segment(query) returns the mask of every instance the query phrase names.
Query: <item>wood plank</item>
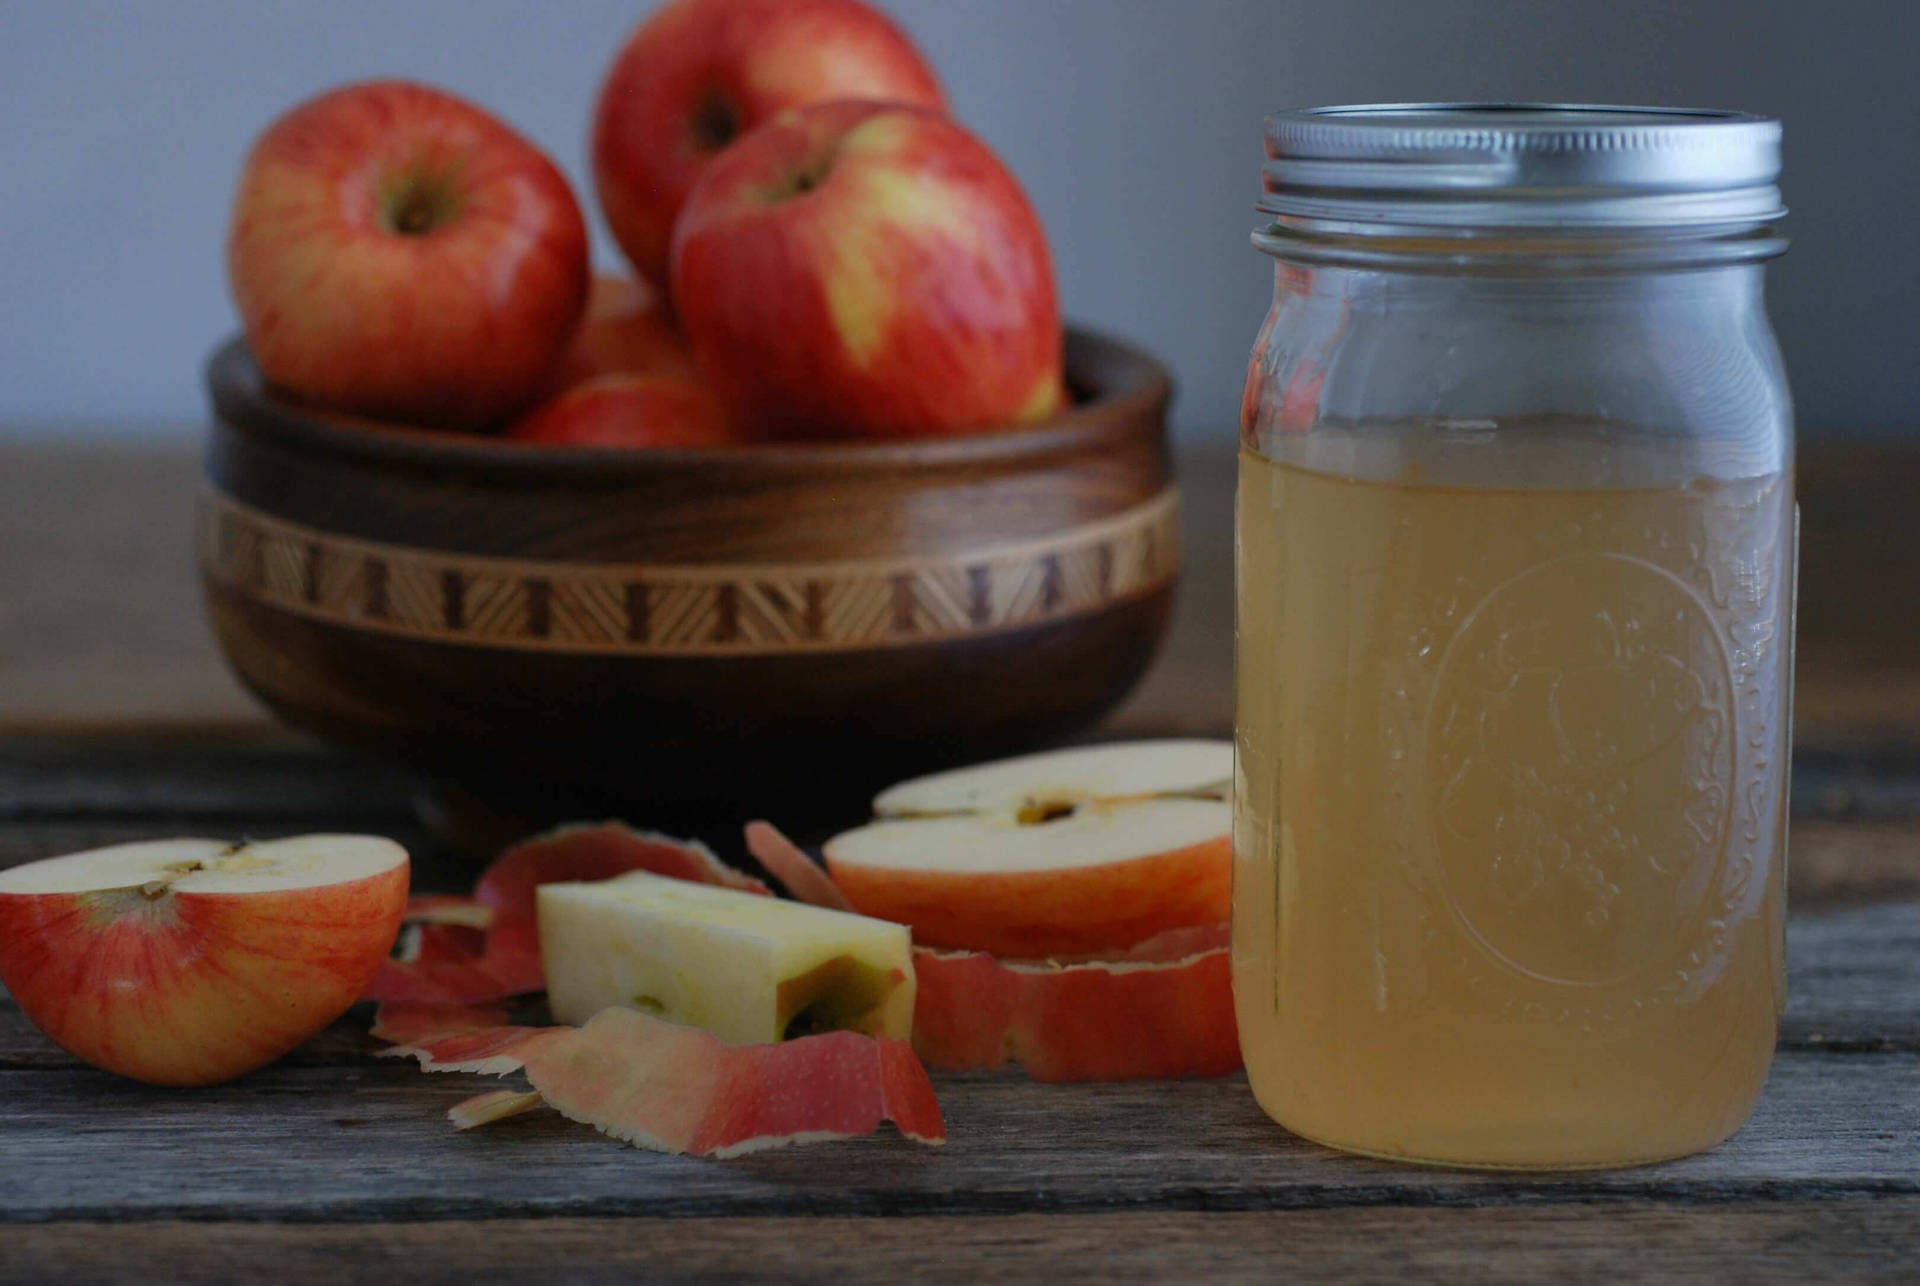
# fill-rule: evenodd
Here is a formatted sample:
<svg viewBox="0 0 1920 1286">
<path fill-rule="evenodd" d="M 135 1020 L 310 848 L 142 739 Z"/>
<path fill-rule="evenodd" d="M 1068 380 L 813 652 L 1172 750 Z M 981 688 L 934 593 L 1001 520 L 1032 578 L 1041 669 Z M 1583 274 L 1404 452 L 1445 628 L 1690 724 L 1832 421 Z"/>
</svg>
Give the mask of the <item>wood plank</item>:
<svg viewBox="0 0 1920 1286">
<path fill-rule="evenodd" d="M 1273 1280 L 1563 1282 L 1894 1280 L 1914 1275 L 1920 1199 L 1903 1197 L 1735 1207 L 1605 1203 L 1516 1208 L 1294 1210 L 1256 1213 L 1023 1214 L 974 1218 L 508 1219 L 486 1222 L 359 1223 L 345 1226 L 163 1221 L 135 1224 L 63 1223 L 10 1227 L 0 1247 L 0 1273 L 19 1278 L 148 1283 L 157 1263 L 176 1279 L 262 1280 L 327 1279 L 417 1283 L 536 1279 L 732 1280 L 767 1277 L 834 1282 L 1269 1282 Z"/>
<path fill-rule="evenodd" d="M 1813 908 L 1855 902 L 1920 898 L 1920 826 L 1910 820 L 1858 822 L 1795 818 L 1790 835 L 1789 884 L 1790 904 L 1796 908 Z"/>
<path fill-rule="evenodd" d="M 413 784 L 403 772 L 364 758 L 322 749 L 301 738 L 276 734 L 259 738 L 146 736 L 0 736 L 0 866 L 107 843 L 190 831 L 261 838 L 313 829 L 357 829 L 389 834 L 416 855 L 416 887 L 464 889 L 474 865 L 437 850 L 414 815 Z M 1807 752 L 1795 766 L 1792 895 L 1796 907 L 1920 897 L 1920 830 L 1906 820 L 1920 815 L 1920 759 L 1909 753 L 1851 756 Z M 729 859 L 744 862 L 734 818 L 698 828 L 698 834 Z"/>
<path fill-rule="evenodd" d="M 1899 902 L 1852 910 L 1794 916 L 1788 925 L 1789 997 L 1781 1028 L 1782 1044 L 1794 1048 L 1901 1049 L 1920 1052 L 1920 902 Z"/>
<path fill-rule="evenodd" d="M 293 734 L 271 732 L 258 736 L 148 733 L 113 735 L 0 735 L 0 819 L 287 817 L 386 820 L 410 817 L 413 782 L 404 772 L 369 758 L 337 752 Z"/>
<path fill-rule="evenodd" d="M 885 1136 L 773 1151 L 721 1163 L 636 1151 L 545 1111 L 460 1135 L 440 1115 L 448 1105 L 500 1082 L 474 1076 L 428 1076 L 386 1060 L 355 1068 L 276 1067 L 229 1085 L 190 1093 L 159 1093 L 93 1072 L 0 1071 L 0 1222 L 117 1218 L 208 1218 L 300 1220 L 447 1219 L 547 1216 L 963 1215 L 1128 1209 L 1257 1210 L 1332 1206 L 1538 1204 L 1620 1199 L 1722 1202 L 1920 1194 L 1920 1056 L 1908 1052 L 1832 1054 L 1787 1050 L 1776 1061 L 1768 1090 L 1749 1127 L 1712 1153 L 1650 1168 L 1570 1174 L 1485 1174 L 1404 1168 L 1335 1154 L 1288 1136 L 1264 1117 L 1239 1076 L 1216 1081 L 1042 1087 L 1002 1074 L 940 1078 L 951 1142 L 933 1150 Z"/>
</svg>

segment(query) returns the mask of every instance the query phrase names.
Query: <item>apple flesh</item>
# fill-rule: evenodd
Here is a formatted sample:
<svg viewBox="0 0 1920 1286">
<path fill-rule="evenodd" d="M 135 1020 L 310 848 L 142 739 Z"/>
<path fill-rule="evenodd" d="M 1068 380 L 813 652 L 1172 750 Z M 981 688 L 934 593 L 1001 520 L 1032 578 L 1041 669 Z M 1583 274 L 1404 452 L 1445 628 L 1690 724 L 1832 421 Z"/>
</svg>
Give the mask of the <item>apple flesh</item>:
<svg viewBox="0 0 1920 1286">
<path fill-rule="evenodd" d="M 473 430 L 495 427 L 542 390 L 582 314 L 589 282 L 585 224 L 563 176 L 537 148 L 481 109 L 437 89 L 398 80 L 343 87 L 294 108 L 264 131 L 247 157 L 235 196 L 227 244 L 228 275 L 251 350 L 270 384 L 322 406 L 421 424 Z"/>
<path fill-rule="evenodd" d="M 534 408 L 507 430 L 507 439 L 530 444 L 634 448 L 722 448 L 742 445 L 747 440 L 733 429 L 719 400 L 693 380 L 680 377 L 615 373 L 591 379 Z"/>
<path fill-rule="evenodd" d="M 1233 773 L 1233 748 L 1230 742 L 1195 738 L 1116 743 L 1032 754 L 926 775 L 888 788 L 875 798 L 872 811 L 880 818 L 932 817 L 966 813 L 1002 814 L 1011 810 L 1019 821 L 1032 822 L 1084 802 L 1163 798 L 1230 799 Z"/>
<path fill-rule="evenodd" d="M 944 97 L 934 74 L 906 36 L 884 16 L 859 0 L 679 0 L 661 7 L 634 30 L 616 57 L 599 94 L 593 128 L 592 163 L 600 203 L 614 237 L 642 276 L 665 287 L 670 237 L 681 207 L 708 161 L 736 138 L 787 109 L 837 99 L 868 99 L 911 103 L 943 111 Z"/>
<path fill-rule="evenodd" d="M 1062 333 L 1051 260 L 1040 222 L 1014 177 L 987 147 L 949 119 L 924 109 L 868 102 L 836 102 L 781 116 L 740 139 L 707 167 L 675 225 L 671 271 L 675 306 L 700 368 L 740 421 L 769 436 L 788 438 L 906 438 L 970 433 L 1044 420 L 1063 405 Z"/>
<path fill-rule="evenodd" d="M 921 945 L 976 951 L 1027 961 L 1119 951 L 1174 929 L 1219 924 L 1230 919 L 1231 813 L 1221 794 L 1232 770 L 1232 747 L 1226 742 L 1162 741 L 1054 752 L 935 775 L 891 788 L 875 801 L 880 820 L 828 840 L 824 855 L 835 883 L 860 913 L 909 924 Z"/>
<path fill-rule="evenodd" d="M 391 841 L 368 836 L 313 835 L 256 844 L 187 839 L 128 844 L 39 861 L 0 872 L 0 979 L 29 1019 L 54 1042 L 94 1066 L 155 1085 L 207 1085 L 230 1079 L 273 1061 L 339 1017 L 359 997 L 386 957 L 400 926 L 410 877 L 406 852 Z"/>
<path fill-rule="evenodd" d="M 601 882 L 540 885 L 538 893 L 539 938 L 551 1011 L 558 1022 L 580 1024 L 610 1006 L 624 1006 L 706 1030 L 734 1044 L 768 1043 L 811 1032 L 840 1029 L 905 1040 L 911 1032 L 915 990 L 910 937 L 904 926 L 813 906 L 638 872 Z"/>
</svg>

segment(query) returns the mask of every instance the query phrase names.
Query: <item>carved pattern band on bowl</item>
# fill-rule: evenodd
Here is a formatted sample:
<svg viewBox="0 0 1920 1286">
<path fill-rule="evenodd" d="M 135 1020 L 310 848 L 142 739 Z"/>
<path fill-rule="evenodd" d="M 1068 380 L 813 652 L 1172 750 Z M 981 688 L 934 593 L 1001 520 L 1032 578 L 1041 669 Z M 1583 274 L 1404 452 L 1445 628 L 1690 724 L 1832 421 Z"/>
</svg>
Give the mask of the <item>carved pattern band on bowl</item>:
<svg viewBox="0 0 1920 1286">
<path fill-rule="evenodd" d="M 210 488 L 202 496 L 197 530 L 204 573 L 253 601 L 307 618 L 370 632 L 493 649 L 643 655 L 744 655 L 898 646 L 998 632 L 1083 615 L 1154 592 L 1174 580 L 1178 565 L 1177 492 L 1172 487 L 1121 514 L 1035 539 L 992 545 L 951 555 L 814 563 L 712 564 L 612 564 L 481 557 L 356 539 L 284 521 Z"/>
</svg>

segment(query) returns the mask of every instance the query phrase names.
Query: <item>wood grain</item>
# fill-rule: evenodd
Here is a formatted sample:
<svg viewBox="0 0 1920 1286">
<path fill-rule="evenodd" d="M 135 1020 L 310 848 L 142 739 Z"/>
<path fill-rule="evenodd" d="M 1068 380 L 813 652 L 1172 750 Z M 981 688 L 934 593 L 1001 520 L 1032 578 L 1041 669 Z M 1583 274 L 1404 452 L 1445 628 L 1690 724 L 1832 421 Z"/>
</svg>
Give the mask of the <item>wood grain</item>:
<svg viewBox="0 0 1920 1286">
<path fill-rule="evenodd" d="M 1920 1194 L 1920 1055 L 1784 1051 L 1750 1125 L 1714 1152 L 1655 1167 L 1565 1174 L 1498 1174 L 1412 1169 L 1335 1154 L 1287 1135 L 1263 1115 L 1242 1080 L 1039 1087 L 1013 1075 L 946 1075 L 938 1081 L 950 1142 L 939 1150 L 907 1144 L 891 1135 L 765 1152 L 723 1163 L 637 1151 L 546 1111 L 460 1134 L 445 1121 L 445 1108 L 500 1083 L 483 1077 L 427 1074 L 385 1059 L 350 1068 L 282 1066 L 196 1093 L 160 1093 L 97 1073 L 61 1069 L 0 1071 L 1 1223 L 57 1219 L 221 1217 L 248 1219 L 488 1218 L 534 1216 L 978 1215 L 1125 1209 L 1258 1210 L 1364 1205 L 1534 1204 L 1618 1199 L 1719 1202 Z M 193 1173 L 163 1184 L 154 1177 L 176 1172 L 186 1147 Z"/>
<path fill-rule="evenodd" d="M 9 1228 L 0 1249 L 0 1275 L 147 1283 L 158 1263 L 176 1280 L 353 1279 L 408 1284 L 508 1280 L 733 1280 L 759 1278 L 840 1283 L 1035 1281 L 1055 1283 L 1338 1281 L 1399 1284 L 1422 1280 L 1527 1283 L 1901 1280 L 1913 1277 L 1911 1230 L 1920 1219 L 1920 1198 L 1894 1197 L 1744 1206 L 1649 1206 L 1612 1201 L 1523 1208 L 1353 1208 L 1242 1213 L 1021 1214 L 970 1218 L 513 1219 L 331 1225 L 161 1221 L 126 1224 L 63 1222 Z"/>
</svg>

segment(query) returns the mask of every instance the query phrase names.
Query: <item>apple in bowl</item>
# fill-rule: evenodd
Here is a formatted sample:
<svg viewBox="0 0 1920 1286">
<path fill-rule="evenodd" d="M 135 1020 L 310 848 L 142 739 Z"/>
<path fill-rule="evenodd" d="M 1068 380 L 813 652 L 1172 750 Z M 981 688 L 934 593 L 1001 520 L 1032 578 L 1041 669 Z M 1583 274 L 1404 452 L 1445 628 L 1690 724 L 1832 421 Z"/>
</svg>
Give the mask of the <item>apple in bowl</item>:
<svg viewBox="0 0 1920 1286">
<path fill-rule="evenodd" d="M 1040 221 L 1010 171 L 983 143 L 946 117 L 917 107 L 845 100 L 788 112 L 742 138 L 708 165 L 674 227 L 672 295 L 697 362 L 738 420 L 773 438 L 935 438 L 1048 420 L 1063 406 L 1061 323 L 1049 250 Z"/>
<path fill-rule="evenodd" d="M 678 0 L 661 8 L 635 29 L 613 62 L 598 98 L 592 138 L 593 169 L 600 202 L 613 235 L 639 273 L 656 284 L 666 284 L 670 235 L 683 203 L 707 163 L 736 138 L 787 109 L 832 99 L 855 98 L 905 102 L 942 110 L 945 102 L 937 78 L 906 36 L 887 18 L 860 0 Z"/>
<path fill-rule="evenodd" d="M 748 440 L 733 427 L 718 400 L 704 387 L 690 378 L 616 372 L 581 382 L 539 406 L 514 423 L 505 435 L 508 439 L 530 444 L 638 448 L 715 448 L 742 445 Z"/>
<path fill-rule="evenodd" d="M 406 81 L 381 81 L 345 86 L 300 105 L 274 122 L 257 140 L 245 162 L 233 205 L 227 245 L 228 276 L 254 358 L 271 384 L 311 404 L 416 424 L 470 430 L 494 427 L 538 395 L 568 343 L 587 299 L 588 240 L 578 207 L 562 175 L 537 148 L 487 113 L 449 93 Z"/>
<path fill-rule="evenodd" d="M 615 374 L 654 375 L 693 378 L 693 359 L 659 292 L 634 278 L 600 273 L 593 278 L 586 310 L 562 357 L 551 387 L 558 393 L 592 379 Z"/>
</svg>

